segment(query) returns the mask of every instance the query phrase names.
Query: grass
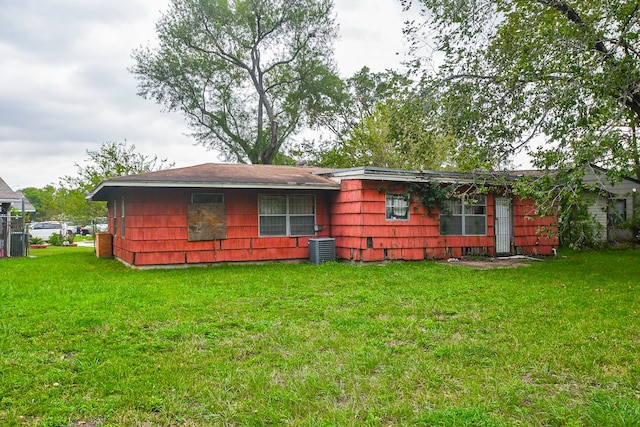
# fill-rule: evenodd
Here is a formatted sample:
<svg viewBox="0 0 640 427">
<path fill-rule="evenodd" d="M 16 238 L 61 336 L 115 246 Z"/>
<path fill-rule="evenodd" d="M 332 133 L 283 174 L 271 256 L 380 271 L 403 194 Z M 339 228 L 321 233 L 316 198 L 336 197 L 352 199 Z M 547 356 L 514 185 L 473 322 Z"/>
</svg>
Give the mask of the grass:
<svg viewBox="0 0 640 427">
<path fill-rule="evenodd" d="M 0 425 L 85 426 L 154 425 L 196 426 L 219 425 L 362 426 L 532 426 L 640 426 L 640 251 L 573 253 L 550 261 L 514 269 L 480 270 L 429 262 L 358 266 L 336 263 L 317 266 L 279 264 L 140 271 L 128 269 L 116 261 L 95 258 L 92 248 L 50 248 L 34 252 L 35 258 L 0 260 Z"/>
</svg>

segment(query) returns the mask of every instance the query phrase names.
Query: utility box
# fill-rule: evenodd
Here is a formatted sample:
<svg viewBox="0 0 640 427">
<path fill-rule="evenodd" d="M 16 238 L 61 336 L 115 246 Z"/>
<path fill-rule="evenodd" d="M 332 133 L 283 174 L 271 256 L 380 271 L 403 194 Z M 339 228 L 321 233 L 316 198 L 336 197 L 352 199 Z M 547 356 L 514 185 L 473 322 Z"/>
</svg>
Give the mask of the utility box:
<svg viewBox="0 0 640 427">
<path fill-rule="evenodd" d="M 96 256 L 99 258 L 109 258 L 113 257 L 112 239 L 112 235 L 110 233 L 98 232 L 95 236 L 95 244 Z"/>
<path fill-rule="evenodd" d="M 21 232 L 20 233 L 16 232 L 12 232 L 11 234 L 10 249 L 10 253 L 11 257 L 21 257 L 25 256 L 26 252 L 26 243 L 25 234 Z"/>
<path fill-rule="evenodd" d="M 328 261 L 334 261 L 336 257 L 335 246 L 335 238 L 314 238 L 309 240 L 308 245 L 309 243 L 310 262 L 317 265 Z"/>
</svg>

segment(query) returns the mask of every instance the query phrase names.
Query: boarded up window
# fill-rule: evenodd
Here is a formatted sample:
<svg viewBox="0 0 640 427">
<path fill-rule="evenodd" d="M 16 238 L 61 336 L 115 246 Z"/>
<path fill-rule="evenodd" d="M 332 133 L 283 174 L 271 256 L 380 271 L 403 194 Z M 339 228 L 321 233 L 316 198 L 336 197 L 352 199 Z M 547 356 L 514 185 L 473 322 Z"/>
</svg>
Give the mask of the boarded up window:
<svg viewBox="0 0 640 427">
<path fill-rule="evenodd" d="M 188 240 L 193 241 L 221 240 L 226 239 L 226 209 L 224 203 L 194 203 L 187 206 Z"/>
</svg>

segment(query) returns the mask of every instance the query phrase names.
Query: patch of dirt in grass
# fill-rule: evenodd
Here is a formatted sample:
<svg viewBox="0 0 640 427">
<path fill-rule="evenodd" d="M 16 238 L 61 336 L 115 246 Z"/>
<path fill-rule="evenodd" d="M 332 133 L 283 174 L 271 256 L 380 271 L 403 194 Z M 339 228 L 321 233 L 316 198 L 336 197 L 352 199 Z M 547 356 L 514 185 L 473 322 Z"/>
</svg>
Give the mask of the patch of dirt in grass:
<svg viewBox="0 0 640 427">
<path fill-rule="evenodd" d="M 507 257 L 503 258 L 470 259 L 450 259 L 442 262 L 452 265 L 480 269 L 509 268 L 524 267 L 531 265 L 534 262 L 539 262 L 543 260 L 537 258 L 523 257 Z"/>
</svg>

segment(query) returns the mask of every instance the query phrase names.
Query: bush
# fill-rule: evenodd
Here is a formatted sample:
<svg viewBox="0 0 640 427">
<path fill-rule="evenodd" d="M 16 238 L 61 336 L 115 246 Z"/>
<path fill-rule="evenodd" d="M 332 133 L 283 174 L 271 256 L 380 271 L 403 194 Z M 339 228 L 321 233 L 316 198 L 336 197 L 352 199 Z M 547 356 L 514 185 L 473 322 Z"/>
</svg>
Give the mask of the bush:
<svg viewBox="0 0 640 427">
<path fill-rule="evenodd" d="M 56 233 L 52 233 L 48 240 L 49 244 L 53 245 L 54 246 L 62 246 L 63 244 L 63 240 L 60 234 Z"/>
<path fill-rule="evenodd" d="M 44 240 L 41 238 L 37 237 L 33 237 L 29 239 L 29 243 L 32 245 L 44 244 Z"/>
</svg>

